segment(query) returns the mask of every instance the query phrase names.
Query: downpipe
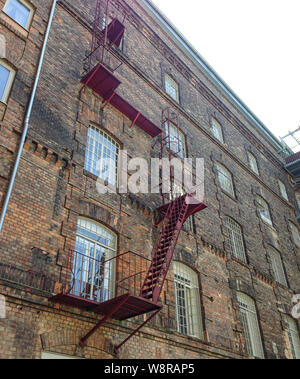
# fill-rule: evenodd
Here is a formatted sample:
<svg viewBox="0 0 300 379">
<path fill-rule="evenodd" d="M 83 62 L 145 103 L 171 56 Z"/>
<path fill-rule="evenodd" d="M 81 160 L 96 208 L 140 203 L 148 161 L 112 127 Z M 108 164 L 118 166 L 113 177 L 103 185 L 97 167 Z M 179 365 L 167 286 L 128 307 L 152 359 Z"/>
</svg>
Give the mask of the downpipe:
<svg viewBox="0 0 300 379">
<path fill-rule="evenodd" d="M 28 131 L 30 118 L 31 116 L 33 105 L 42 68 L 46 50 L 48 40 L 55 11 L 58 0 L 53 0 L 51 11 L 47 28 L 43 44 L 36 75 L 31 95 L 24 122 L 24 126 L 20 143 L 12 174 L 11 176 L 9 185 L 1 212 L 0 221 L 0 233 L 2 230 L 3 226 L 9 203 L 13 189 L 21 158 L 24 146 Z"/>
</svg>

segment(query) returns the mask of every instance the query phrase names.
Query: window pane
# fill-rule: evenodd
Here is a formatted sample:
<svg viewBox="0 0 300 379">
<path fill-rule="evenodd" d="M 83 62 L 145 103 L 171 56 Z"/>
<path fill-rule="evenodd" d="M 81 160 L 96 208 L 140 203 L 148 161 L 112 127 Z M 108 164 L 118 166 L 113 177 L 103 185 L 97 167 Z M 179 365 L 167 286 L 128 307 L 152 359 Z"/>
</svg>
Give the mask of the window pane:
<svg viewBox="0 0 300 379">
<path fill-rule="evenodd" d="M 285 322 L 288 324 L 288 334 L 290 345 L 291 350 L 293 358 L 294 359 L 300 359 L 300 345 L 299 332 L 298 330 L 296 321 L 291 317 L 287 315 L 284 315 Z"/>
<path fill-rule="evenodd" d="M 176 101 L 178 102 L 179 100 L 179 94 L 178 85 L 170 76 L 166 74 L 165 77 L 165 87 L 166 93 L 170 96 Z"/>
<path fill-rule="evenodd" d="M 244 245 L 242 231 L 240 226 L 233 220 L 229 217 L 228 217 L 226 218 L 225 219 L 225 227 L 227 231 L 229 242 L 231 253 L 233 256 L 237 258 L 246 263 L 246 258 Z"/>
<path fill-rule="evenodd" d="M 224 142 L 222 128 L 220 124 L 214 119 L 212 119 L 212 130 L 213 134 L 219 141 L 223 143 Z"/>
<path fill-rule="evenodd" d="M 290 222 L 290 226 L 292 234 L 295 244 L 299 247 L 300 247 L 300 238 L 298 229 L 294 224 Z"/>
<path fill-rule="evenodd" d="M 0 100 L 4 99 L 3 98 L 4 93 L 5 89 L 10 73 L 10 71 L 5 67 L 0 64 Z"/>
<path fill-rule="evenodd" d="M 181 158 L 185 157 L 184 156 L 185 148 L 185 141 L 184 136 L 180 131 L 174 124 L 170 122 L 166 122 L 165 125 L 165 135 L 168 137 L 170 134 L 170 147 L 172 152 L 176 154 Z M 168 138 L 166 141 L 167 145 L 169 143 Z"/>
<path fill-rule="evenodd" d="M 278 180 L 281 195 L 284 199 L 288 201 L 289 200 L 288 197 L 285 185 L 284 184 L 284 183 L 279 180 L 279 182 Z"/>
<path fill-rule="evenodd" d="M 257 161 L 253 154 L 249 153 L 248 154 L 250 167 L 252 171 L 256 173 L 258 175 L 259 173 L 258 168 Z"/>
<path fill-rule="evenodd" d="M 108 135 L 103 131 L 93 126 L 90 126 L 88 131 L 86 151 L 85 158 L 85 169 L 92 173 L 98 177 L 114 186 L 117 185 L 118 163 L 119 145 Z"/>
<path fill-rule="evenodd" d="M 265 200 L 264 201 L 261 197 L 257 197 L 257 200 L 259 212 L 262 219 L 264 221 L 270 225 L 273 226 L 270 214 L 269 207 Z"/>
<path fill-rule="evenodd" d="M 176 312 L 178 332 L 184 334 L 201 338 L 203 333 L 201 323 L 201 310 L 199 298 L 199 289 L 197 272 L 195 272 L 187 266 L 179 262 L 174 262 L 173 264 L 175 283 Z"/>
<path fill-rule="evenodd" d="M 231 173 L 222 166 L 218 164 L 216 167 L 217 167 L 218 178 L 220 185 L 222 189 L 230 194 L 234 197 L 235 195 L 234 190 L 232 177 Z"/>
<path fill-rule="evenodd" d="M 6 8 L 5 9 L 5 13 L 7 14 L 18 23 L 23 27 L 25 28 L 30 15 L 30 9 L 29 9 L 23 4 L 20 1 L 16 0 L 10 0 Z"/>
<path fill-rule="evenodd" d="M 243 325 L 243 330 L 245 341 L 247 353 L 254 356 L 264 358 L 263 348 L 261 338 L 257 316 L 256 311 L 255 304 L 253 300 L 248 296 L 244 293 L 238 292 L 237 295 L 240 309 L 242 325 Z"/>
<path fill-rule="evenodd" d="M 287 286 L 287 282 L 284 270 L 283 265 L 280 254 L 274 249 L 273 248 L 269 248 L 269 253 L 271 261 L 273 271 L 275 279 L 277 282 L 282 284 L 283 285 Z"/>
</svg>

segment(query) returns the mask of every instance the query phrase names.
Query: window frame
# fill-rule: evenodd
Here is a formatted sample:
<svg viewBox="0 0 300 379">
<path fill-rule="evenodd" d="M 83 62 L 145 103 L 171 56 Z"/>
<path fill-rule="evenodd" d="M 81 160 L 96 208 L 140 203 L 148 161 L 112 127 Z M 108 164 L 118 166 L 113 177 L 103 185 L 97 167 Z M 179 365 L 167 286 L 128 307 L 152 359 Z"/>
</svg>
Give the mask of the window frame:
<svg viewBox="0 0 300 379">
<path fill-rule="evenodd" d="M 279 178 L 278 180 L 279 190 L 281 197 L 285 200 L 289 202 L 289 199 L 287 191 L 286 186 Z"/>
<path fill-rule="evenodd" d="M 276 282 L 286 287 L 288 287 L 288 283 L 285 269 L 282 257 L 279 251 L 272 246 L 268 246 L 268 253 L 271 263 L 273 274 L 273 276 Z"/>
<path fill-rule="evenodd" d="M 219 121 L 216 118 L 212 117 L 211 118 L 211 128 L 213 136 L 221 143 L 223 144 L 225 143 L 224 136 L 224 132 L 223 127 Z M 215 130 L 218 130 L 218 136 L 216 135 Z M 217 137 L 220 136 L 221 138 Z"/>
<path fill-rule="evenodd" d="M 274 227 L 271 213 L 270 207 L 268 203 L 264 198 L 259 195 L 256 196 L 256 201 L 260 218 L 263 222 L 272 227 Z M 267 211 L 267 216 L 262 213 L 263 209 L 266 213 Z M 266 204 L 266 208 L 263 208 L 263 202 L 265 206 Z M 262 202 L 261 204 L 259 201 L 260 199 Z"/>
<path fill-rule="evenodd" d="M 245 341 L 245 345 L 248 355 L 263 359 L 265 358 L 264 350 L 261 331 L 257 310 L 256 304 L 255 300 L 243 292 L 237 290 L 237 297 L 238 305 L 240 313 L 240 317 L 243 328 L 243 333 Z M 255 323 L 255 329 L 253 328 Z"/>
<path fill-rule="evenodd" d="M 225 193 L 230 195 L 232 198 L 236 199 L 236 195 L 235 190 L 234 181 L 232 173 L 222 164 L 218 162 L 216 164 L 217 176 L 220 187 Z M 220 180 L 220 175 L 222 175 L 223 179 L 225 178 L 229 179 L 229 186 L 228 186 L 230 189 L 228 192 L 227 186 L 224 186 L 222 185 L 225 183 Z"/>
<path fill-rule="evenodd" d="M 14 68 L 13 68 L 6 62 L 2 59 L 0 59 L 0 65 L 2 66 L 9 71 L 9 75 L 5 85 L 3 93 L 1 99 L 0 97 L 0 102 L 7 104 L 10 93 L 13 86 L 14 81 L 16 74 L 16 72 Z"/>
<path fill-rule="evenodd" d="M 35 8 L 34 7 L 29 1 L 25 0 L 15 0 L 18 2 L 30 11 L 28 12 L 30 12 L 25 26 L 22 25 L 11 16 L 7 13 L 7 9 L 9 4 L 12 0 L 7 0 L 3 8 L 3 12 L 21 27 L 27 31 L 29 31 L 33 18 L 35 12 Z"/>
<path fill-rule="evenodd" d="M 294 359 L 300 359 L 300 346 L 299 327 L 298 329 L 297 321 L 289 315 L 284 313 L 283 317 L 285 322 L 288 326 L 288 328 L 286 329 L 288 336 L 290 347 L 293 358 Z M 292 323 L 295 328 L 290 327 Z"/>
<path fill-rule="evenodd" d="M 99 174 L 98 176 L 97 168 L 93 167 L 99 161 L 104 158 L 104 147 L 108 148 L 104 144 L 104 139 L 111 142 L 111 144 L 115 146 L 116 150 L 115 155 L 116 156 L 115 163 L 114 172 L 115 170 L 115 183 L 112 183 L 109 179 L 108 182 L 109 185 L 116 189 L 118 188 L 119 180 L 119 173 L 120 155 L 121 145 L 117 139 L 116 139 L 109 133 L 102 128 L 95 125 L 91 123 L 88 128 L 88 131 L 86 141 L 85 152 L 84 169 L 88 172 L 95 176 L 99 179 L 105 181 L 101 175 L 101 166 L 99 169 Z M 99 143 L 99 139 L 95 141 L 95 137 L 90 135 L 90 130 L 94 130 L 95 133 L 99 133 L 98 136 L 102 134 L 101 151 L 101 158 L 94 160 L 95 154 L 95 149 L 96 151 L 95 143 Z M 93 139 L 92 149 L 89 149 L 90 145 L 89 142 L 89 138 Z M 87 158 L 90 151 L 92 154 L 92 158 Z M 109 176 L 113 175 L 109 170 Z M 110 170 L 114 169 L 112 167 L 111 166 Z"/>
<path fill-rule="evenodd" d="M 186 136 L 176 124 L 170 121 L 166 121 L 164 124 L 164 134 L 167 140 L 170 138 L 170 140 L 171 151 L 174 155 L 180 159 L 184 159 L 186 156 Z M 175 139 L 172 143 L 172 138 L 176 139 L 180 142 L 179 143 L 182 150 L 182 155 L 181 157 L 180 152 L 175 152 L 177 151 L 172 150 L 172 144 L 176 143 Z M 171 128 L 173 128 L 175 132 L 173 137 L 171 133 L 170 132 L 171 136 L 169 137 L 167 133 L 169 133 L 169 128 L 171 132 Z M 175 135 L 177 132 L 177 136 Z"/>
<path fill-rule="evenodd" d="M 225 228 L 228 239 L 228 244 L 229 242 L 231 256 L 246 264 L 248 264 L 247 256 L 246 252 L 246 248 L 244 239 L 244 235 L 243 231 L 242 226 L 231 217 L 229 216 L 225 216 L 224 223 Z M 235 227 L 238 227 L 234 230 L 228 226 L 229 224 Z M 236 240 L 239 239 L 239 241 Z M 238 230 L 239 232 L 236 231 Z M 239 234 L 238 236 L 236 235 Z"/>
<path fill-rule="evenodd" d="M 172 98 L 172 99 L 178 103 L 180 103 L 180 96 L 179 85 L 177 81 L 169 74 L 165 72 L 164 77 L 164 87 L 166 94 Z M 175 92 L 175 99 L 173 96 L 169 91 L 168 93 L 167 84 L 169 84 L 169 86 L 174 88 Z M 172 86 L 173 83 L 176 86 Z"/>
<path fill-rule="evenodd" d="M 292 234 L 293 240 L 295 244 L 299 249 L 300 247 L 300 235 L 298 227 L 291 221 L 289 221 L 289 226 L 291 234 Z M 294 230 L 297 234 L 297 236 L 295 236 Z"/>
<path fill-rule="evenodd" d="M 174 282 L 175 298 L 175 307 L 177 326 L 177 332 L 195 338 L 204 339 L 204 332 L 202 314 L 201 301 L 199 277 L 198 273 L 190 267 L 184 263 L 179 261 L 173 261 Z M 181 330 L 182 326 L 179 320 L 180 316 L 179 307 L 183 308 L 178 299 L 178 293 L 180 290 L 184 292 L 184 303 L 187 304 L 188 309 L 184 308 L 184 317 L 187 323 L 182 327 L 186 327 L 186 331 Z M 177 286 L 181 286 L 182 287 L 178 290 Z"/>
<path fill-rule="evenodd" d="M 258 165 L 258 161 L 256 157 L 252 152 L 248 151 L 247 152 L 249 166 L 252 172 L 259 176 L 260 176 L 259 168 Z M 252 167 L 252 163 L 254 163 L 254 168 Z"/>
</svg>

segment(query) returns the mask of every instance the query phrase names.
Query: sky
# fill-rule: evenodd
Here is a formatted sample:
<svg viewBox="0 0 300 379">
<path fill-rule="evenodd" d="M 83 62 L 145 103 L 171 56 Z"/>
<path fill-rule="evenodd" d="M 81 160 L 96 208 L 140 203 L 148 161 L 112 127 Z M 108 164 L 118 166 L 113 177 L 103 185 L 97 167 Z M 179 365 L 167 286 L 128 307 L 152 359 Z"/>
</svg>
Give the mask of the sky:
<svg viewBox="0 0 300 379">
<path fill-rule="evenodd" d="M 207 62 L 211 65 L 214 70 L 259 119 L 267 126 L 276 137 L 284 136 L 290 131 L 296 130 L 300 125 L 300 25 L 299 21 L 300 13 L 300 0 L 151 0 L 168 18 Z"/>
</svg>

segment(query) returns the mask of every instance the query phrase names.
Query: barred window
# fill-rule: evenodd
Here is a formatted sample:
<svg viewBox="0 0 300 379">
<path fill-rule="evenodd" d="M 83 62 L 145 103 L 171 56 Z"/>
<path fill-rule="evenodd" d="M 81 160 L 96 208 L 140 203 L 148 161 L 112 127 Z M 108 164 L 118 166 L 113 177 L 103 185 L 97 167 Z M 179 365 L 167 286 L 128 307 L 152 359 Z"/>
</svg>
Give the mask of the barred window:
<svg viewBox="0 0 300 379">
<path fill-rule="evenodd" d="M 24 28 L 28 30 L 33 16 L 34 10 L 30 3 L 28 1 L 24 0 L 7 0 L 7 1 L 3 9 L 4 12 L 15 21 Z"/>
<path fill-rule="evenodd" d="M 246 263 L 247 262 L 246 257 L 242 230 L 239 224 L 235 222 L 232 218 L 226 216 L 225 221 L 225 226 L 228 237 L 230 248 L 231 253 L 233 256 Z"/>
<path fill-rule="evenodd" d="M 300 359 L 300 342 L 299 333 L 296 321 L 290 316 L 288 315 L 284 315 L 284 319 L 288 326 L 288 336 L 290 344 L 290 348 L 292 353 L 293 359 Z"/>
<path fill-rule="evenodd" d="M 299 248 L 300 246 L 300 238 L 299 231 L 295 224 L 291 222 L 288 224 L 290 224 L 290 228 L 292 233 L 293 239 L 295 243 Z"/>
<path fill-rule="evenodd" d="M 176 154 L 181 158 L 184 158 L 185 154 L 185 137 L 184 135 L 179 129 L 176 125 L 171 122 L 165 122 L 165 135 L 166 137 L 170 136 L 170 147 L 172 152 Z"/>
<path fill-rule="evenodd" d="M 286 201 L 289 201 L 288 195 L 287 194 L 286 187 L 284 183 L 282 181 L 278 180 L 279 187 L 281 195 Z"/>
<path fill-rule="evenodd" d="M 113 138 L 103 131 L 99 129 L 94 126 L 90 126 L 88 130 L 87 142 L 85 158 L 85 169 L 98 177 L 114 186 L 117 186 L 118 178 L 118 162 L 120 146 Z"/>
<path fill-rule="evenodd" d="M 168 95 L 176 101 L 179 102 L 179 89 L 178 85 L 174 79 L 170 76 L 167 74 L 165 74 L 165 90 Z"/>
<path fill-rule="evenodd" d="M 175 283 L 176 314 L 177 320 L 177 329 L 180 333 L 200 338 L 203 338 L 203 331 L 201 317 L 200 297 L 198 277 L 197 273 L 184 264 L 176 261 L 173 264 Z"/>
<path fill-rule="evenodd" d="M 213 135 L 214 135 L 216 139 L 217 139 L 221 142 L 224 143 L 224 140 L 222 126 L 213 118 L 212 117 L 211 123 Z"/>
<path fill-rule="evenodd" d="M 249 356 L 253 356 L 261 358 L 264 358 L 264 355 L 262 343 L 255 304 L 254 300 L 242 292 L 238 292 L 237 295 L 239 305 L 241 320 L 243 328 L 243 332 L 247 353 Z"/>
<path fill-rule="evenodd" d="M 6 103 L 9 95 L 10 90 L 12 86 L 15 75 L 15 71 L 5 62 L 2 60 L 0 60 L 0 101 L 4 103 Z"/>
<path fill-rule="evenodd" d="M 101 224 L 81 217 L 78 221 L 73 266 L 73 274 L 71 282 L 72 294 L 76 296 L 83 297 L 90 300 L 101 302 L 108 300 L 114 296 L 114 280 L 115 272 L 114 261 L 110 259 L 116 256 L 117 246 L 117 239 L 115 234 Z"/>
<path fill-rule="evenodd" d="M 269 250 L 269 254 L 271 261 L 272 268 L 274 275 L 275 280 L 279 283 L 283 285 L 287 286 L 287 282 L 285 273 L 280 253 L 272 247 L 270 245 Z"/>
<path fill-rule="evenodd" d="M 268 224 L 272 226 L 273 226 L 268 203 L 262 198 L 259 196 L 257 196 L 257 200 L 258 208 L 260 215 L 261 219 Z"/>
<path fill-rule="evenodd" d="M 258 175 L 259 175 L 258 165 L 257 164 L 257 160 L 256 158 L 252 153 L 248 152 L 248 154 L 249 164 L 252 171 Z"/>
<path fill-rule="evenodd" d="M 235 197 L 235 193 L 234 188 L 232 174 L 223 166 L 221 164 L 217 164 L 216 166 L 217 170 L 218 180 L 221 187 L 221 188 L 232 196 Z"/>
</svg>

